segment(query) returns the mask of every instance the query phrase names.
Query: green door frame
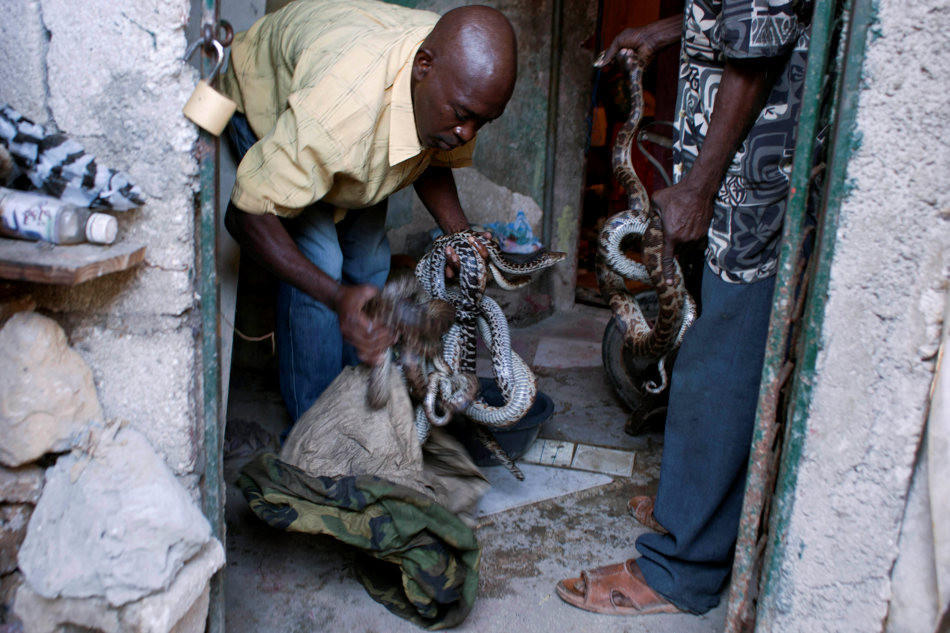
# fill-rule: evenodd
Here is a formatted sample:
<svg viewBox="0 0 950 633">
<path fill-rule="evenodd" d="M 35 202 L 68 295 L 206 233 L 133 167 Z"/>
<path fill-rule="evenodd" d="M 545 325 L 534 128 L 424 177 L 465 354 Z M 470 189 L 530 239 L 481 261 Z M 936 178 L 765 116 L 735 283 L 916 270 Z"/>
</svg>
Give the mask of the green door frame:
<svg viewBox="0 0 950 633">
<path fill-rule="evenodd" d="M 198 227 L 197 268 L 201 326 L 201 419 L 203 423 L 203 476 L 200 483 L 203 512 L 210 522 L 213 536 L 225 545 L 225 493 L 223 471 L 223 452 L 224 422 L 221 401 L 219 309 L 219 286 L 217 272 L 219 173 L 219 138 L 199 129 L 199 137 L 195 147 L 195 154 L 199 164 L 199 190 L 195 199 L 195 210 Z M 225 629 L 224 609 L 223 568 L 212 579 L 206 632 L 211 633 L 223 633 Z M 215 33 L 219 15 L 217 0 L 202 0 L 201 33 Z M 202 46 L 201 65 L 202 76 L 208 76 L 216 61 Z"/>
<path fill-rule="evenodd" d="M 806 432 L 817 359 L 841 203 L 847 191 L 845 180 L 847 168 L 857 140 L 854 127 L 866 36 L 873 11 L 873 0 L 817 0 L 814 8 L 809 55 L 788 204 L 751 452 L 726 620 L 726 633 L 737 633 L 757 629 L 770 630 L 768 612 L 756 611 L 760 600 L 776 590 L 780 567 L 786 554 L 784 537 L 792 508 L 803 442 Z M 818 221 L 809 218 L 811 208 Z"/>
</svg>

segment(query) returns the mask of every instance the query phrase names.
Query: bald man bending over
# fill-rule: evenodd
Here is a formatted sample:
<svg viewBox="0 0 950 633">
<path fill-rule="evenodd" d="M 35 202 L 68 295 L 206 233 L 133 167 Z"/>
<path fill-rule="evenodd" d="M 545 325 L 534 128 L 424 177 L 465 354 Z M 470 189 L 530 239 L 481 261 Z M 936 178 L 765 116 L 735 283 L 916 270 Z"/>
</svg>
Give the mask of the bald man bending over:
<svg viewBox="0 0 950 633">
<path fill-rule="evenodd" d="M 384 228 L 388 195 L 410 184 L 445 233 L 468 229 L 451 169 L 470 165 L 476 133 L 482 125 L 501 116 L 512 93 L 516 76 L 516 43 L 512 26 L 500 12 L 486 6 L 467 6 L 439 15 L 370 0 L 296 0 L 235 37 L 230 66 L 222 80 L 222 90 L 238 103 L 238 110 L 227 131 L 242 157 L 226 217 L 226 226 L 237 242 L 280 279 L 276 323 L 281 392 L 293 421 L 300 417 L 348 363 L 377 362 L 390 342 L 391 333 L 368 319 L 361 309 L 388 277 L 390 252 Z"/>
</svg>

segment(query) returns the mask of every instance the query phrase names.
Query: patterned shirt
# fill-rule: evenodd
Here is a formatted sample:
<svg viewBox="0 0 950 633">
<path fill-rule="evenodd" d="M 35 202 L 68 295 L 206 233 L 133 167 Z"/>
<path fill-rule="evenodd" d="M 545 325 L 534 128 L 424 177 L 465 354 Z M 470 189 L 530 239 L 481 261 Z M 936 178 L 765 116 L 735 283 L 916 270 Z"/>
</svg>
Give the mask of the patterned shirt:
<svg viewBox="0 0 950 633">
<path fill-rule="evenodd" d="M 674 181 L 679 182 L 695 161 L 706 136 L 725 60 L 785 58 L 785 66 L 756 122 L 734 157 L 717 196 L 714 214 L 708 235 L 707 263 L 724 281 L 750 283 L 770 276 L 776 272 L 798 116 L 800 111 L 809 36 L 807 19 L 812 4 L 799 0 L 686 0 L 674 147 Z"/>
<path fill-rule="evenodd" d="M 236 102 L 260 140 L 250 148 L 237 169 L 237 181 L 230 197 L 237 207 L 249 213 L 272 213 L 290 218 L 317 200 L 349 209 L 372 206 L 417 179 L 429 165 L 462 167 L 470 165 L 475 140 L 449 151 L 422 148 L 417 137 L 410 90 L 413 56 L 438 19 L 437 14 L 369 0 L 296 0 L 281 10 L 261 18 L 247 31 L 235 36 L 231 49 L 231 62 L 221 81 L 221 90 Z"/>
</svg>

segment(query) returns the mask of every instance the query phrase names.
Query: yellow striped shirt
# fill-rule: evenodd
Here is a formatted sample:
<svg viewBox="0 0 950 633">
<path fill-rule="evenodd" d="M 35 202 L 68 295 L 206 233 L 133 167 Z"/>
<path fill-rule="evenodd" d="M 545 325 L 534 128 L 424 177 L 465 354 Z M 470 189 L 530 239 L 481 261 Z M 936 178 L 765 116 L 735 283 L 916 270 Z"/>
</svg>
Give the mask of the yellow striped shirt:
<svg viewBox="0 0 950 633">
<path fill-rule="evenodd" d="M 296 0 L 277 12 L 261 18 L 249 30 L 235 36 L 228 70 L 222 77 L 221 90 L 236 101 L 258 138 L 238 167 L 232 200 L 237 207 L 249 213 L 273 213 L 290 218 L 317 200 L 348 209 L 371 206 L 413 182 L 430 164 L 452 167 L 470 166 L 474 140 L 449 152 L 421 147 L 416 132 L 410 89 L 413 56 L 438 19 L 437 14 L 369 0 Z"/>
</svg>

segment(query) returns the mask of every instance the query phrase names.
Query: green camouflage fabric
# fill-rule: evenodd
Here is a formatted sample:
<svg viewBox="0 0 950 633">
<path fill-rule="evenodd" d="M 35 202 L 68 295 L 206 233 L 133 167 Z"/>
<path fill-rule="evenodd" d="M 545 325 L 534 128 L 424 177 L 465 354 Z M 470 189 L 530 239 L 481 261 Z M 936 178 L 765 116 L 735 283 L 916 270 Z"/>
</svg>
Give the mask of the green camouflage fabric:
<svg viewBox="0 0 950 633">
<path fill-rule="evenodd" d="M 370 475 L 327 477 L 312 476 L 280 460 L 274 454 L 262 454 L 244 467 L 237 483 L 254 513 L 271 526 L 288 531 L 328 535 L 359 550 L 356 568 L 361 582 L 372 597 L 392 612 L 426 629 L 435 630 L 449 628 L 462 622 L 473 607 L 477 589 L 480 550 L 473 530 L 441 505 L 413 490 Z"/>
</svg>

